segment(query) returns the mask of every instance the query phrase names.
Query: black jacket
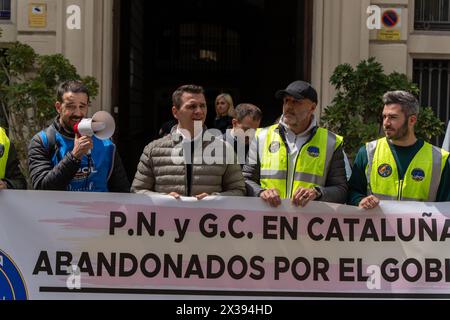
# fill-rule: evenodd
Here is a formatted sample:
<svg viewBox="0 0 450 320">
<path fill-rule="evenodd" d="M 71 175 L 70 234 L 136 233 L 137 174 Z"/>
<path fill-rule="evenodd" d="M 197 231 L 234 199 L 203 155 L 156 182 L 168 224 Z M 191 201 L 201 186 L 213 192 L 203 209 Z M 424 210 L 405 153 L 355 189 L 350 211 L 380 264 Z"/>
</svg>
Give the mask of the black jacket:
<svg viewBox="0 0 450 320">
<path fill-rule="evenodd" d="M 223 134 L 222 138 L 225 142 L 232 143 L 237 162 L 241 165 L 241 169 L 242 168 L 246 162 L 248 155 L 250 145 L 246 144 L 245 143 L 244 150 L 245 154 L 239 154 L 238 145 L 238 139 L 230 134 L 230 131 L 228 131 L 224 134 Z"/>
<path fill-rule="evenodd" d="M 219 117 L 215 119 L 214 124 L 214 128 L 215 128 L 221 131 L 222 134 L 225 134 L 227 129 L 231 129 L 232 127 L 232 122 L 233 118 L 229 116 L 222 116 L 224 117 Z"/>
<path fill-rule="evenodd" d="M 8 189 L 20 189 L 27 190 L 27 183 L 20 169 L 19 165 L 19 161 L 17 157 L 17 153 L 13 143 L 11 141 L 9 150 L 8 157 L 5 174 L 5 178 L 3 179 L 7 184 Z"/>
<path fill-rule="evenodd" d="M 69 152 L 65 156 L 55 167 L 52 162 L 53 150 L 47 150 L 39 134 L 33 137 L 30 143 L 28 151 L 29 170 L 33 188 L 36 190 L 43 190 L 66 191 L 66 189 L 80 168 L 81 162 Z M 108 188 L 110 192 L 128 193 L 130 190 L 130 185 L 119 154 L 115 151 L 114 160 L 114 165 L 113 170 L 108 182 Z M 58 116 L 54 121 L 51 126 L 63 136 L 74 139 L 74 134 L 68 132 L 61 127 Z"/>
</svg>

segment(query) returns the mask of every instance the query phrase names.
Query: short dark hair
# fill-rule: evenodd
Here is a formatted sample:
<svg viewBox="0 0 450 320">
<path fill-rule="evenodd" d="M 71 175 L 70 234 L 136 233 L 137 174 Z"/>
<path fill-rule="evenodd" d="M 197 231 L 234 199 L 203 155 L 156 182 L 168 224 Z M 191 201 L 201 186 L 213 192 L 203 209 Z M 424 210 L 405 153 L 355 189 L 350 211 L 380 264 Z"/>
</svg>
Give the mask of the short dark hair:
<svg viewBox="0 0 450 320">
<path fill-rule="evenodd" d="M 402 110 L 406 117 L 413 115 L 419 115 L 420 108 L 419 103 L 416 97 L 412 94 L 408 92 L 398 90 L 400 91 L 392 91 L 385 93 L 383 97 L 383 101 L 384 105 L 399 104 Z"/>
<path fill-rule="evenodd" d="M 256 106 L 252 104 L 247 103 L 243 103 L 238 105 L 235 109 L 234 114 L 234 118 L 241 122 L 245 117 L 250 116 L 254 121 L 263 119 L 262 118 L 262 113 L 260 109 Z"/>
<path fill-rule="evenodd" d="M 204 94 L 204 90 L 202 86 L 194 85 L 190 84 L 192 85 L 184 85 L 180 87 L 174 92 L 172 96 L 172 100 L 173 106 L 180 110 L 182 102 L 181 99 L 183 93 L 200 94 Z"/>
<path fill-rule="evenodd" d="M 57 90 L 57 100 L 61 103 L 63 102 L 63 98 L 64 94 L 68 92 L 77 93 L 84 93 L 88 96 L 88 101 L 89 103 L 90 99 L 89 91 L 85 85 L 80 81 L 76 80 L 70 80 L 64 82 L 60 84 Z"/>
</svg>

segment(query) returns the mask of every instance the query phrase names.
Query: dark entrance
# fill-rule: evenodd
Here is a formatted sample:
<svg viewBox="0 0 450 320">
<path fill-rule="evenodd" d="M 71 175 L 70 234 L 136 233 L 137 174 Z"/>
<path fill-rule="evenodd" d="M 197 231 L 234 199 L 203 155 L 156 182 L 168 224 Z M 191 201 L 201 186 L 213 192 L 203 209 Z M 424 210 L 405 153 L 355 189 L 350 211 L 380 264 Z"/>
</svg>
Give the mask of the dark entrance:
<svg viewBox="0 0 450 320">
<path fill-rule="evenodd" d="M 115 44 L 114 101 L 118 111 L 117 118 L 118 123 L 117 142 L 130 178 L 134 175 L 139 158 L 145 145 L 158 136 L 158 130 L 164 122 L 171 119 L 171 94 L 179 85 L 192 83 L 201 85 L 205 88 L 208 105 L 208 123 L 212 123 L 215 117 L 214 100 L 219 93 L 226 92 L 232 95 L 236 105 L 243 102 L 254 103 L 262 109 L 264 114 L 263 125 L 271 124 L 281 113 L 281 103 L 274 99 L 274 92 L 296 79 L 310 80 L 312 25 L 312 0 L 226 0 L 217 1 L 205 0 L 161 1 L 156 7 L 153 2 L 141 0 L 124 1 L 115 0 Z"/>
</svg>

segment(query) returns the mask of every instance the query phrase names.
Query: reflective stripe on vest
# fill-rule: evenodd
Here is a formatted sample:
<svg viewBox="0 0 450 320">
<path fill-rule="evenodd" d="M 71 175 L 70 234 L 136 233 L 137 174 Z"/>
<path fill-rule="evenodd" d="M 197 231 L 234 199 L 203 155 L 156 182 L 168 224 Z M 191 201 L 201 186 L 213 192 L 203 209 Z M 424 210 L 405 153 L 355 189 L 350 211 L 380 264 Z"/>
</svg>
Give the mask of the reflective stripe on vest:
<svg viewBox="0 0 450 320">
<path fill-rule="evenodd" d="M 1 147 L 0 158 L 0 180 L 5 178 L 8 158 L 10 146 L 10 141 L 4 129 L 0 127 L 0 143 Z"/>
<path fill-rule="evenodd" d="M 449 153 L 425 142 L 423 147 L 417 153 L 409 165 L 405 173 L 404 179 L 400 181 L 396 162 L 386 138 L 371 142 L 366 145 L 368 160 L 366 171 L 368 190 L 368 194 L 372 194 L 383 200 L 424 201 L 435 201 L 441 178 Z"/>
<path fill-rule="evenodd" d="M 323 128 L 318 128 L 314 136 L 301 149 L 297 157 L 294 175 L 292 193 L 300 187 L 311 188 L 317 186 L 325 186 L 328 172 L 334 152 L 343 142 L 343 138 L 334 134 Z M 288 154 L 286 146 L 278 130 L 279 125 L 275 125 L 271 127 L 257 130 L 257 136 L 259 151 L 261 155 L 261 161 L 260 180 L 262 188 L 267 189 L 278 189 L 281 198 L 289 198 L 293 195 L 287 195 L 288 186 L 287 185 L 288 180 L 287 176 L 288 172 Z"/>
</svg>

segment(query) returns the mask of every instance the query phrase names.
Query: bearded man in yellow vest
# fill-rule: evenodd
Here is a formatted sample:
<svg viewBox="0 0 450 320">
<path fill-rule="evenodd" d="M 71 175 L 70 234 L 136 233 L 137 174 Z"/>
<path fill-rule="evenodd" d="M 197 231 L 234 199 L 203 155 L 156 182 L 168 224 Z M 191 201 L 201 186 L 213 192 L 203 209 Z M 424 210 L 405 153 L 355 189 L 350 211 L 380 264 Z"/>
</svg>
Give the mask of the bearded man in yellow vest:
<svg viewBox="0 0 450 320">
<path fill-rule="evenodd" d="M 4 129 L 0 127 L 0 190 L 11 189 L 26 189 L 27 187 L 26 181 L 23 175 L 20 170 L 18 161 L 16 151 L 13 144 L 9 139 Z"/>
<path fill-rule="evenodd" d="M 385 93 L 383 100 L 384 104 L 383 117 L 383 127 L 386 137 L 368 143 L 360 149 L 355 160 L 352 175 L 349 181 L 350 189 L 348 203 L 366 209 L 371 209 L 377 207 L 381 200 L 413 201 L 424 201 L 428 202 L 443 201 L 450 201 L 450 172 L 449 153 L 422 140 L 416 138 L 414 128 L 417 122 L 419 114 L 419 103 L 413 95 L 404 91 L 394 91 Z"/>
<path fill-rule="evenodd" d="M 248 160 L 243 169 L 248 195 L 259 197 L 273 207 L 279 206 L 282 199 L 291 199 L 294 205 L 304 207 L 311 201 L 317 200 L 326 202 L 345 203 L 347 196 L 347 182 L 345 169 L 343 147 L 343 138 L 334 134 L 326 129 L 318 127 L 314 113 L 318 104 L 317 92 L 309 83 L 302 81 L 294 81 L 285 90 L 281 90 L 276 93 L 276 98 L 283 100 L 283 115 L 278 123 L 270 127 L 258 130 L 250 148 Z"/>
</svg>

